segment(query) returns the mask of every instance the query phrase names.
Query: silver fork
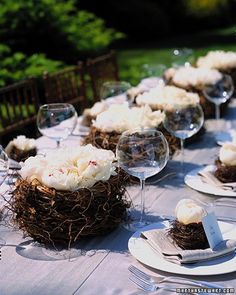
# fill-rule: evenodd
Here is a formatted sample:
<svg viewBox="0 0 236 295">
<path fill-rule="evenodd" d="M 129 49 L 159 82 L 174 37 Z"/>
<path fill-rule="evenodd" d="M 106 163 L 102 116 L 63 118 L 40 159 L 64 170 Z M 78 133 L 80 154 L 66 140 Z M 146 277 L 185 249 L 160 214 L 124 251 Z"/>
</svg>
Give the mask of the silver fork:
<svg viewBox="0 0 236 295">
<path fill-rule="evenodd" d="M 133 283 L 137 285 L 140 289 L 146 292 L 153 292 L 158 290 L 159 289 L 165 290 L 167 291 L 176 292 L 176 288 L 169 288 L 165 286 L 159 286 L 156 284 L 152 282 L 144 281 L 137 277 L 133 275 L 132 274 L 129 278 Z"/>
<path fill-rule="evenodd" d="M 188 279 L 181 277 L 177 277 L 171 276 L 167 277 L 159 276 L 151 276 L 132 265 L 130 265 L 128 269 L 132 274 L 141 280 L 146 283 L 150 283 L 154 285 L 166 282 L 173 283 L 182 284 L 193 286 L 207 288 L 223 288 L 223 286 L 218 285 L 218 284 L 206 282 L 207 281 L 199 281 Z"/>
</svg>

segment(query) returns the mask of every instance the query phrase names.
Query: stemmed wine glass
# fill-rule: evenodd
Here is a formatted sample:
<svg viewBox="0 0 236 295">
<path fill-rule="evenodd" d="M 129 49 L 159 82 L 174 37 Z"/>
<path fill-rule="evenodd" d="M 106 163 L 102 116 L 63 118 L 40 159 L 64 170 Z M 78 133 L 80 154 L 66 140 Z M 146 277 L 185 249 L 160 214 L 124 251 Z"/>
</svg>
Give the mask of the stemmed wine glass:
<svg viewBox="0 0 236 295">
<path fill-rule="evenodd" d="M 128 230 L 135 231 L 145 226 L 149 223 L 144 217 L 145 211 L 145 204 L 144 206 L 145 198 L 144 194 L 145 192 L 145 182 L 146 178 L 150 177 L 160 172 L 165 166 L 169 157 L 169 149 L 168 144 L 163 134 L 155 129 L 135 128 L 137 129 L 130 130 L 123 132 L 118 142 L 116 150 L 116 156 L 120 167 L 124 170 L 129 174 L 136 177 L 140 179 L 141 193 L 141 214 L 139 220 L 133 220 L 125 226 Z"/>
<path fill-rule="evenodd" d="M 215 118 L 219 123 L 220 115 L 220 106 L 221 104 L 226 102 L 232 95 L 234 91 L 233 81 L 232 80 L 231 76 L 224 74 L 220 80 L 219 80 L 215 83 L 211 84 L 207 84 L 204 86 L 203 93 L 206 98 L 211 102 L 215 104 Z"/>
<path fill-rule="evenodd" d="M 181 145 L 181 153 L 182 157 L 181 162 L 181 171 L 178 175 L 183 176 L 184 154 L 184 143 L 185 139 L 190 137 L 199 131 L 203 124 L 204 120 L 204 114 L 202 108 L 199 104 L 185 105 L 176 104 L 174 105 L 167 105 L 165 109 L 165 118 L 163 124 L 167 131 L 174 136 L 180 139 Z"/>
<path fill-rule="evenodd" d="M 183 66 L 187 67 L 190 66 L 193 61 L 193 50 L 189 48 L 177 48 L 173 50 L 172 54 L 172 58 L 173 62 L 172 61 L 172 66 L 176 68 Z"/>
<path fill-rule="evenodd" d="M 141 77 L 142 79 L 139 85 L 143 86 L 148 89 L 150 89 L 158 86 L 159 85 L 165 85 L 165 83 L 163 77 L 164 71 L 168 68 L 163 64 L 145 64 L 142 66 L 141 73 Z"/>
<path fill-rule="evenodd" d="M 127 101 L 127 97 L 126 92 L 131 88 L 131 84 L 127 82 L 123 81 L 108 81 L 104 83 L 103 84 L 100 91 L 100 98 L 103 100 L 107 100 L 108 103 L 122 103 L 126 101 Z"/>
<path fill-rule="evenodd" d="M 8 157 L 1 145 L 0 148 L 0 186 L 2 185 L 6 178 L 8 174 L 9 166 L 9 162 Z M 1 238 L 0 239 L 0 249 L 1 247 L 1 246 L 5 245 L 6 241 Z M 0 213 L 0 221 L 1 219 L 1 211 Z"/>
<path fill-rule="evenodd" d="M 42 135 L 44 135 L 55 140 L 57 144 L 57 148 L 61 147 L 60 146 L 60 142 L 65 139 L 71 134 L 75 127 L 77 123 L 77 113 L 73 105 L 66 103 L 56 103 L 52 104 L 45 104 L 41 106 L 38 112 L 37 119 L 37 124 L 38 128 Z"/>
</svg>

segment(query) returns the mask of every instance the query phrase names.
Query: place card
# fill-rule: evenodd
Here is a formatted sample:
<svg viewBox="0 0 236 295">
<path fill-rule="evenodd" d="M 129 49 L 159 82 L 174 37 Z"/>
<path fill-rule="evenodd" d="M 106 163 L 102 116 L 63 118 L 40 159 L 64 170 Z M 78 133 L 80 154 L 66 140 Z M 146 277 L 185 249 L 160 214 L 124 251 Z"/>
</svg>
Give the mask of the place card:
<svg viewBox="0 0 236 295">
<path fill-rule="evenodd" d="M 221 232 L 218 224 L 217 219 L 213 211 L 207 214 L 207 215 L 203 217 L 202 222 L 209 244 L 211 249 L 214 249 L 217 245 L 223 241 L 222 233 Z"/>
</svg>

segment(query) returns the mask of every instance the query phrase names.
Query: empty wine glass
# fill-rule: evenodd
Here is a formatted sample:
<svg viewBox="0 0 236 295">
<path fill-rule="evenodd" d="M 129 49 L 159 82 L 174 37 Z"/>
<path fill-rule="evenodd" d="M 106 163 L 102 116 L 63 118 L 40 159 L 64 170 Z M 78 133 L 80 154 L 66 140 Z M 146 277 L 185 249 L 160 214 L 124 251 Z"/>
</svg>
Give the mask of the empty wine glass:
<svg viewBox="0 0 236 295">
<path fill-rule="evenodd" d="M 199 104 L 187 105 L 181 105 L 178 104 L 174 105 L 167 105 L 165 111 L 165 118 L 163 124 L 167 131 L 174 136 L 180 139 L 181 145 L 181 171 L 178 175 L 183 176 L 184 154 L 184 140 L 192 136 L 199 131 L 203 124 L 204 120 L 204 114 L 202 109 Z"/>
<path fill-rule="evenodd" d="M 144 217 L 145 211 L 145 204 L 144 206 L 145 198 L 144 194 L 145 192 L 145 182 L 146 178 L 150 177 L 160 172 L 165 166 L 167 162 L 169 155 L 169 149 L 168 144 L 163 134 L 159 131 L 152 129 L 137 128 L 137 129 L 126 131 L 122 134 L 118 142 L 116 150 L 116 156 L 120 167 L 124 170 L 129 174 L 136 177 L 140 179 L 141 193 L 141 214 L 139 220 L 133 220 L 125 226 L 128 230 L 135 231 L 145 226 L 149 223 Z"/>
<path fill-rule="evenodd" d="M 100 91 L 100 98 L 104 100 L 105 99 L 106 99 L 108 103 L 122 103 L 128 100 L 126 92 L 131 88 L 131 84 L 127 82 L 123 81 L 108 81 L 104 83 L 103 84 Z"/>
<path fill-rule="evenodd" d="M 217 123 L 219 123 L 220 115 L 220 105 L 226 102 L 232 95 L 234 91 L 233 81 L 232 80 L 231 76 L 224 74 L 221 79 L 216 82 L 217 83 L 207 84 L 205 85 L 203 91 L 204 96 L 211 102 L 215 104 L 215 118 L 217 121 Z"/>
<path fill-rule="evenodd" d="M 42 135 L 44 135 L 50 138 L 55 140 L 57 144 L 57 148 L 61 147 L 60 146 L 60 142 L 65 139 L 71 134 L 75 127 L 77 123 L 77 112 L 71 104 L 65 103 L 57 103 L 53 104 L 46 104 L 41 106 L 38 112 L 37 119 L 37 124 L 38 128 Z"/>
<path fill-rule="evenodd" d="M 172 58 L 173 62 L 172 61 L 172 66 L 176 68 L 183 66 L 188 67 L 189 65 L 190 67 L 193 62 L 194 58 L 193 53 L 194 53 L 192 49 L 188 48 L 177 48 L 173 50 L 172 54 Z"/>
<path fill-rule="evenodd" d="M 8 157 L 1 145 L 0 148 L 0 186 L 2 185 L 6 178 L 8 174 L 9 166 L 9 162 Z M 0 238 L 0 248 L 6 243 L 4 239 Z M 1 219 L 1 211 L 0 213 L 0 221 Z"/>
<path fill-rule="evenodd" d="M 164 85 L 165 83 L 163 77 L 164 71 L 168 68 L 163 64 L 145 64 L 142 66 L 141 73 L 141 77 L 142 79 L 139 85 L 144 86 L 144 88 L 150 89 L 158 86 L 159 85 Z"/>
</svg>

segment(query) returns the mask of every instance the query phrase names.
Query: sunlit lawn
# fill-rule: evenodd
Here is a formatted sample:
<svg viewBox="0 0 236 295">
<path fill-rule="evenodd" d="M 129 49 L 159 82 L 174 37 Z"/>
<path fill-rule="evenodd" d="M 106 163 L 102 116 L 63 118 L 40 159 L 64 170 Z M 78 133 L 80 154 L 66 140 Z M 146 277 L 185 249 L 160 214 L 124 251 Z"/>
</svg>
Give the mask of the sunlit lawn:
<svg viewBox="0 0 236 295">
<path fill-rule="evenodd" d="M 118 61 L 120 72 L 120 76 L 122 80 L 129 81 L 133 85 L 137 84 L 142 76 L 142 66 L 145 64 L 151 64 L 155 65 L 159 64 L 163 64 L 170 68 L 173 61 L 173 57 L 172 53 L 175 48 L 187 47 L 193 49 L 194 53 L 194 58 L 206 54 L 210 50 L 229 50 L 236 51 L 236 26 L 221 30 L 203 33 L 195 35 L 190 35 L 165 41 L 161 44 L 155 45 L 140 44 L 135 48 L 120 50 L 118 50 Z"/>
</svg>

